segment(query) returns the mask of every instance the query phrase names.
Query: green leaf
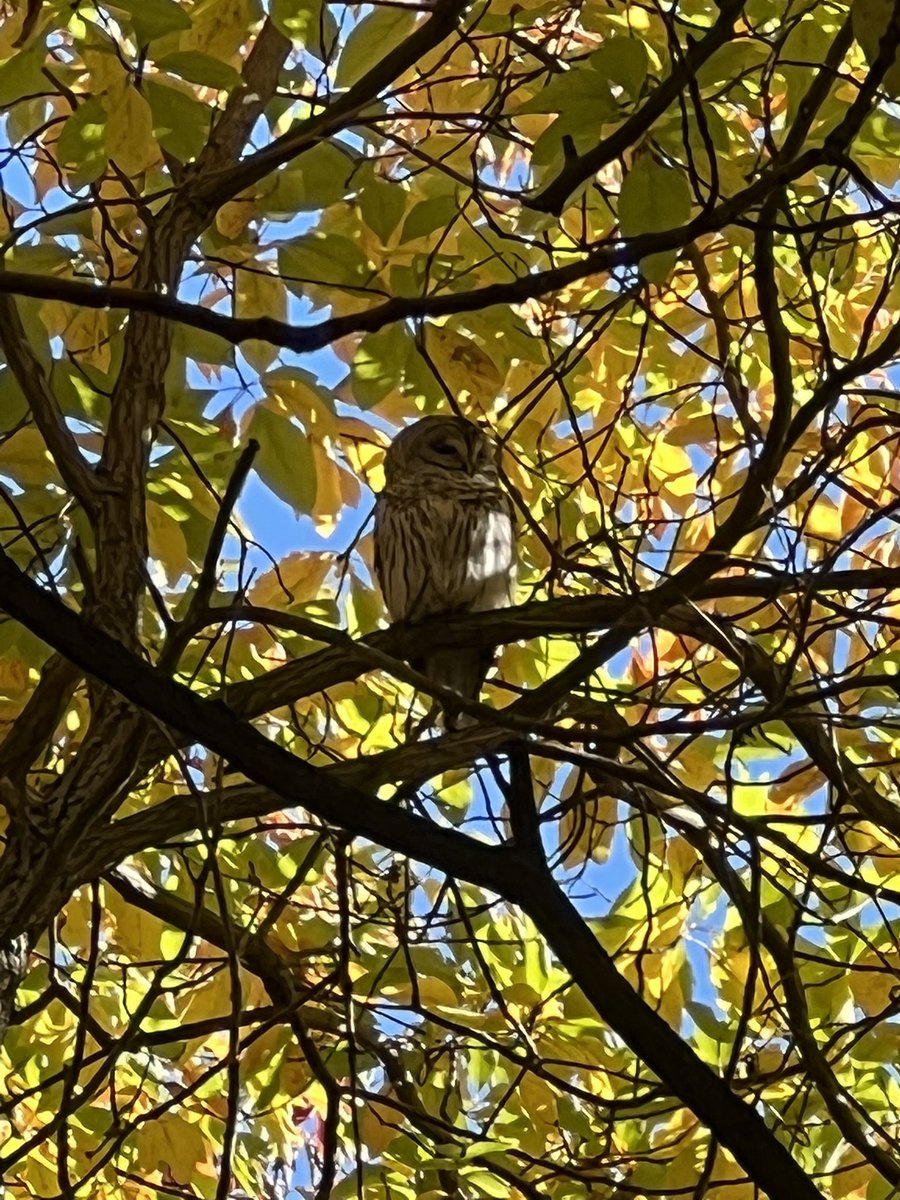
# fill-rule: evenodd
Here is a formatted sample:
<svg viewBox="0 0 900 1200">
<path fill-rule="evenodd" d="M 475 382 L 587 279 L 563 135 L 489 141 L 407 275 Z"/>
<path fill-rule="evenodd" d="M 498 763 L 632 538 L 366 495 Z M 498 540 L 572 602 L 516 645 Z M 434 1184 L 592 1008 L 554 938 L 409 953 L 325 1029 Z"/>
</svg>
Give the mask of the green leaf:
<svg viewBox="0 0 900 1200">
<path fill-rule="evenodd" d="M 360 191 L 358 201 L 363 220 L 377 235 L 382 243 L 386 243 L 399 223 L 406 209 L 409 193 L 399 182 L 385 181 L 373 176 Z"/>
<path fill-rule="evenodd" d="M 61 410 L 65 416 L 70 416 L 85 421 L 104 421 L 108 418 L 109 408 L 109 398 L 94 389 L 84 372 L 64 359 L 53 361 L 51 368 L 51 385 Z"/>
<path fill-rule="evenodd" d="M 211 112 L 209 108 L 174 86 L 146 80 L 144 84 L 144 93 L 150 105 L 153 119 L 153 133 L 160 146 L 184 164 L 196 157 L 203 148 L 208 134 Z"/>
<path fill-rule="evenodd" d="M 429 235 L 437 229 L 447 227 L 459 213 L 459 203 L 455 195 L 444 195 L 421 201 L 411 210 L 404 224 L 400 239 L 401 243 Z"/>
<path fill-rule="evenodd" d="M 565 113 L 568 119 L 577 116 L 578 123 L 586 119 L 595 127 L 605 120 L 613 119 L 619 115 L 619 107 L 611 92 L 608 80 L 600 70 L 594 69 L 586 62 L 561 73 L 553 75 L 545 86 L 533 97 L 522 105 L 516 112 L 523 114 L 540 113 Z"/>
<path fill-rule="evenodd" d="M 107 7 L 128 13 L 138 39 L 143 45 L 158 37 L 191 28 L 191 17 L 176 0 L 115 0 L 115 4 L 108 4 Z"/>
<path fill-rule="evenodd" d="M 381 401 L 396 387 L 413 347 L 411 339 L 401 324 L 395 324 L 375 333 L 366 335 L 361 341 L 351 366 L 351 384 L 354 398 L 363 409 L 369 409 Z"/>
<path fill-rule="evenodd" d="M 60 164 L 66 169 L 70 182 L 75 186 L 83 186 L 98 179 L 106 169 L 108 158 L 106 132 L 107 115 L 100 100 L 95 97 L 82 102 L 65 122 L 57 144 L 57 151 Z"/>
<path fill-rule="evenodd" d="M 311 414 L 318 410 L 319 416 L 329 424 L 335 415 L 335 405 L 333 393 L 320 382 L 316 375 L 295 365 L 280 365 L 267 372 L 261 382 L 269 395 L 277 395 L 278 401 L 290 415 L 298 417 L 306 428 L 310 427 Z"/>
<path fill-rule="evenodd" d="M 50 81 L 42 72 L 44 57 L 43 48 L 15 54 L 0 67 L 0 108 L 6 109 L 18 100 L 30 96 L 46 94 L 52 91 Z"/>
<path fill-rule="evenodd" d="M 689 219 L 691 208 L 691 198 L 689 186 L 684 176 L 679 172 L 656 163 L 649 155 L 643 155 L 636 162 L 624 180 L 620 192 L 618 213 L 621 234 L 625 238 L 677 228 Z M 648 256 L 641 260 L 641 271 L 650 282 L 660 282 L 666 278 L 674 263 L 675 250 Z"/>
<path fill-rule="evenodd" d="M 771 52 L 767 41 L 744 36 L 731 40 L 714 52 L 711 56 L 698 70 L 696 76 L 698 85 L 702 88 L 723 83 L 736 90 L 743 89 L 745 76 L 755 76 L 762 64 L 768 60 Z"/>
<path fill-rule="evenodd" d="M 264 271 L 239 271 L 236 276 L 235 301 L 236 315 L 243 318 L 250 318 L 263 316 L 283 320 L 287 312 L 287 294 L 285 286 L 279 278 Z M 242 342 L 241 353 L 258 372 L 264 371 L 278 355 L 278 349 L 270 343 L 253 339 Z"/>
<path fill-rule="evenodd" d="M 606 82 L 621 86 L 632 98 L 636 98 L 641 92 L 648 71 L 648 53 L 645 43 L 635 38 L 627 37 L 613 37 L 605 40 L 602 46 L 587 58 L 587 65 L 602 76 Z"/>
<path fill-rule="evenodd" d="M 184 356 L 194 361 L 218 366 L 233 365 L 235 349 L 233 344 L 211 332 L 177 324 L 173 339 L 173 347 Z"/>
<path fill-rule="evenodd" d="M 279 253 L 279 270 L 287 287 L 296 294 L 302 297 L 306 295 L 308 282 L 354 285 L 361 288 L 366 284 L 371 273 L 367 258 L 355 243 L 346 237 L 315 232 L 298 238 L 292 243 L 282 247 Z"/>
<path fill-rule="evenodd" d="M 823 26 L 819 19 L 810 16 L 798 22 L 791 30 L 780 49 L 779 56 L 779 70 L 786 82 L 788 98 L 787 125 L 791 123 L 800 103 L 821 66 L 833 39 L 834 33 Z M 816 124 L 822 116 L 819 112 Z"/>
<path fill-rule="evenodd" d="M 416 24 L 416 13 L 399 7 L 387 6 L 378 8 L 358 23 L 351 32 L 338 62 L 335 80 L 336 85 L 341 88 L 347 88 L 359 80 L 389 52 L 406 38 Z"/>
<path fill-rule="evenodd" d="M 894 9 L 893 0 L 855 0 L 851 12 L 854 35 L 870 64 L 874 61 L 878 54 Z M 894 62 L 884 78 L 883 85 L 887 92 L 895 96 L 900 95 L 900 62 L 895 55 Z"/>
<path fill-rule="evenodd" d="M 158 152 L 153 139 L 153 115 L 147 100 L 136 88 L 130 86 L 125 89 L 124 94 L 108 105 L 107 144 L 109 156 L 120 170 L 132 177 L 141 173 L 158 159 Z"/>
<path fill-rule="evenodd" d="M 297 513 L 312 513 L 316 496 L 316 482 L 315 465 L 308 437 L 287 416 L 260 404 L 254 412 L 246 433 L 247 438 L 256 438 L 260 444 L 260 450 L 254 462 L 254 468 L 263 482 Z"/>
<path fill-rule="evenodd" d="M 647 233 L 658 232 L 678 227 L 689 218 L 691 204 L 689 187 L 683 175 L 674 170 L 660 165 L 646 154 L 639 158 L 623 181 L 619 199 L 619 222 L 622 236 L 628 238 Z"/>
<path fill-rule="evenodd" d="M 272 21 L 282 34 L 293 42 L 302 46 L 323 60 L 331 58 L 339 33 L 337 24 L 327 5 L 323 5 L 322 0 L 271 0 L 270 11 Z"/>
<path fill-rule="evenodd" d="M 275 187 L 264 199 L 263 204 L 267 213 L 282 213 L 291 217 L 302 211 L 316 211 L 329 206 L 344 197 L 354 165 L 354 160 L 350 153 L 328 142 L 320 142 L 302 155 L 297 161 L 277 174 Z"/>
<path fill-rule="evenodd" d="M 240 83 L 241 78 L 240 73 L 228 64 L 216 58 L 198 51 L 180 51 L 166 55 L 156 63 L 159 68 L 190 82 L 223 90 L 228 90 Z"/>
<path fill-rule="evenodd" d="M 14 372 L 7 367 L 0 371 L 0 432 L 5 433 L 14 428 L 27 416 L 29 409 L 28 403 L 22 391 Z"/>
<path fill-rule="evenodd" d="M 468 1184 L 475 1188 L 483 1195 L 500 1200 L 505 1200 L 509 1195 L 509 1186 L 505 1181 L 486 1171 L 477 1170 L 470 1172 L 466 1171 L 462 1172 L 462 1176 Z"/>
</svg>

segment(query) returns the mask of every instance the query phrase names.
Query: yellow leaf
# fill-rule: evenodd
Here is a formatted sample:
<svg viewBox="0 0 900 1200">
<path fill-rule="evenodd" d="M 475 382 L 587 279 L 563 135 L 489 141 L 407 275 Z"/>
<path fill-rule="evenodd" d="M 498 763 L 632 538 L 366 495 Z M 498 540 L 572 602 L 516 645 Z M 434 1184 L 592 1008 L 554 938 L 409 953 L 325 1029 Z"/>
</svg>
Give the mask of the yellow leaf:
<svg viewBox="0 0 900 1200">
<path fill-rule="evenodd" d="M 128 956 L 140 961 L 151 961 L 159 959 L 161 955 L 161 938 L 164 926 L 159 919 L 128 903 L 113 890 L 109 888 L 106 898 L 106 910 L 113 926 L 112 942 Z"/>
<path fill-rule="evenodd" d="M 0 712 L 9 708 L 11 712 L 17 705 L 10 705 L 10 701 L 17 701 L 28 686 L 29 674 L 26 664 L 20 659 L 5 654 L 0 660 Z"/>
<path fill-rule="evenodd" d="M 265 382 L 272 397 L 276 399 L 286 412 L 299 418 L 306 429 L 313 435 L 335 437 L 338 431 L 338 420 L 327 398 L 310 378 L 304 378 L 303 374 L 292 373 L 288 374 L 279 369 L 267 376 Z"/>
<path fill-rule="evenodd" d="M 287 556 L 279 565 L 278 569 L 273 569 L 260 576 L 251 588 L 249 595 L 252 604 L 264 607 L 286 607 L 291 603 L 302 603 L 318 597 L 326 576 L 334 563 L 334 555 L 307 551 L 297 551 Z"/>
<path fill-rule="evenodd" d="M 572 771 L 565 784 L 560 798 L 567 806 L 559 825 L 559 845 L 565 853 L 563 864 L 567 870 L 579 866 L 589 858 L 598 863 L 604 863 L 608 858 L 617 820 L 618 801 L 613 797 L 600 791 L 590 780 L 584 780 L 580 791 L 576 794 L 580 772 Z"/>
<path fill-rule="evenodd" d="M 170 586 L 174 586 L 183 574 L 190 571 L 192 565 L 184 535 L 178 522 L 160 505 L 152 501 L 147 502 L 148 545 L 150 556 L 158 566 L 165 580 Z"/>
<path fill-rule="evenodd" d="M 153 135 L 153 119 L 149 103 L 133 86 L 127 86 L 122 93 L 112 92 L 108 99 L 107 146 L 109 157 L 129 176 L 138 175 L 159 160 L 160 153 Z"/>
<path fill-rule="evenodd" d="M 236 240 L 240 238 L 246 228 L 249 221 L 256 211 L 256 202 L 254 197 L 250 199 L 236 199 L 225 204 L 218 210 L 215 220 L 216 227 L 225 236 L 232 240 Z"/>
<path fill-rule="evenodd" d="M 27 1186 L 27 1194 L 37 1197 L 50 1196 L 58 1193 L 59 1187 L 59 1179 L 55 1165 L 50 1162 L 41 1149 L 27 1157 L 24 1175 Z"/>
<path fill-rule="evenodd" d="M 241 269 L 236 274 L 236 315 L 245 318 L 261 316 L 284 320 L 287 308 L 287 292 L 282 281 L 262 268 L 254 267 L 254 269 Z M 277 348 L 268 342 L 252 339 L 242 343 L 241 352 L 256 370 L 261 372 L 268 368 L 278 354 Z"/>
<path fill-rule="evenodd" d="M 224 1016 L 232 1012 L 231 985 L 230 972 L 222 967 L 207 981 L 180 993 L 183 1003 L 179 1008 L 178 1015 L 181 1020 L 195 1022 Z"/>
<path fill-rule="evenodd" d="M 715 762 L 716 742 L 710 738 L 702 738 L 685 746 L 679 753 L 676 765 L 678 772 L 692 787 L 705 791 L 717 777 L 719 772 Z"/>
<path fill-rule="evenodd" d="M 444 981 L 434 976 L 419 978 L 419 995 L 424 1003 L 441 1007 L 456 1008 L 461 1002 L 461 994 Z"/>
<path fill-rule="evenodd" d="M 789 809 L 798 805 L 811 796 L 821 784 L 822 780 L 819 772 L 808 759 L 791 765 L 787 778 L 772 784 L 769 789 L 769 804 L 774 808 Z"/>
<path fill-rule="evenodd" d="M 40 309 L 41 319 L 50 337 L 62 337 L 72 320 L 75 311 L 73 306 L 63 301 L 54 301 L 42 302 Z"/>
<path fill-rule="evenodd" d="M 684 448 L 671 443 L 668 439 L 659 438 L 654 442 L 649 465 L 653 474 L 660 482 L 661 490 L 667 499 L 678 512 L 683 512 L 694 499 L 697 489 L 697 482 L 690 458 Z"/>
<path fill-rule="evenodd" d="M 181 35 L 178 43 L 180 51 L 197 50 L 226 62 L 230 61 L 247 37 L 247 29 L 257 17 L 253 0 L 204 0 L 191 11 L 192 27 Z"/>
<path fill-rule="evenodd" d="M 867 1162 L 861 1158 L 858 1151 L 848 1147 L 842 1154 L 839 1162 L 833 1170 L 829 1194 L 832 1200 L 866 1200 L 870 1186 L 876 1178 L 874 1168 Z"/>
<path fill-rule="evenodd" d="M 423 976 L 418 979 L 418 994 L 423 1004 L 437 1007 L 454 1008 L 459 1006 L 460 1001 L 453 989 L 445 982 L 433 976 Z M 404 982 L 396 986 L 391 986 L 384 989 L 401 1002 L 411 999 L 412 991 L 410 984 Z"/>
<path fill-rule="evenodd" d="M 806 532 L 812 536 L 830 541 L 839 539 L 842 531 L 842 523 L 841 514 L 836 504 L 830 497 L 820 495 L 808 510 L 804 526 Z"/>
<path fill-rule="evenodd" d="M 203 1134 L 198 1124 L 187 1120 L 179 1114 L 173 1113 L 147 1121 L 141 1125 L 134 1138 L 138 1151 L 138 1162 L 142 1171 L 149 1174 L 167 1168 L 175 1183 L 186 1186 L 190 1184 L 199 1168 L 205 1166 L 213 1151 L 213 1141 Z"/>
<path fill-rule="evenodd" d="M 476 413 L 490 413 L 494 406 L 494 400 L 503 382 L 503 377 L 494 363 L 475 341 L 447 327 L 429 327 L 426 343 L 426 347 L 443 380 L 457 397 L 467 396 Z"/>
<path fill-rule="evenodd" d="M 0 475 L 7 474 L 21 484 L 44 484 L 55 478 L 56 474 L 51 464 L 51 459 L 41 436 L 35 428 L 29 426 L 19 430 L 9 439 L 0 443 Z"/>
<path fill-rule="evenodd" d="M 840 529 L 842 537 L 858 526 L 871 509 L 859 499 L 857 495 L 846 491 L 841 498 L 840 509 Z"/>
<path fill-rule="evenodd" d="M 108 336 L 108 314 L 103 310 L 83 308 L 76 311 L 74 316 L 63 334 L 63 339 L 68 350 L 82 362 L 95 367 L 104 372 L 108 369 L 110 362 L 110 348 Z"/>
<path fill-rule="evenodd" d="M 553 1132 L 558 1123 L 556 1096 L 552 1088 L 542 1079 L 530 1072 L 526 1072 L 518 1088 L 523 1110 L 528 1114 L 527 1130 L 522 1142 L 523 1149 L 527 1149 L 532 1153 L 538 1153 L 544 1148 L 547 1137 L 553 1137 Z"/>
<path fill-rule="evenodd" d="M 362 1143 L 366 1146 L 367 1154 L 376 1157 L 380 1156 L 396 1137 L 401 1125 L 401 1118 L 398 1112 L 390 1107 L 369 1099 L 359 1113 L 359 1126 L 362 1137 Z"/>
<path fill-rule="evenodd" d="M 879 954 L 870 950 L 861 956 L 851 969 L 849 976 L 849 987 L 856 1003 L 867 1016 L 873 1016 L 883 1011 L 888 1004 L 897 985 L 897 972 L 898 954 L 892 950 L 886 950 Z"/>
<path fill-rule="evenodd" d="M 121 95 L 127 86 L 128 74 L 125 66 L 118 55 L 105 51 L 96 51 L 85 49 L 83 53 L 83 60 L 90 73 L 90 94 L 100 96 L 106 93 L 114 93 Z"/>
<path fill-rule="evenodd" d="M 341 478 L 342 472 L 329 453 L 326 443 L 315 437 L 310 437 L 310 444 L 315 464 L 317 485 L 315 503 L 311 513 L 317 530 L 322 537 L 327 537 L 334 531 L 339 516 L 344 506 L 344 499 Z"/>
</svg>

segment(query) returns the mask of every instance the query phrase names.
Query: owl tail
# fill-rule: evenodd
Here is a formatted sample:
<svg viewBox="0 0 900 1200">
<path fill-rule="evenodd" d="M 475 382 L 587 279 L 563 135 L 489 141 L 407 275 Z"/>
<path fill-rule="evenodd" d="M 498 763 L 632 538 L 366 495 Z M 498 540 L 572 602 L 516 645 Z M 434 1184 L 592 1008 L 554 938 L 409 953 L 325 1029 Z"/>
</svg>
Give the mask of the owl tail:
<svg viewBox="0 0 900 1200">
<path fill-rule="evenodd" d="M 485 677 L 492 661 L 493 655 L 490 651 L 474 648 L 447 649 L 434 651 L 412 665 L 438 683 L 457 692 L 466 699 L 477 700 Z M 466 722 L 466 718 L 451 703 L 442 701 L 441 706 L 443 710 L 447 729 L 456 729 Z"/>
</svg>

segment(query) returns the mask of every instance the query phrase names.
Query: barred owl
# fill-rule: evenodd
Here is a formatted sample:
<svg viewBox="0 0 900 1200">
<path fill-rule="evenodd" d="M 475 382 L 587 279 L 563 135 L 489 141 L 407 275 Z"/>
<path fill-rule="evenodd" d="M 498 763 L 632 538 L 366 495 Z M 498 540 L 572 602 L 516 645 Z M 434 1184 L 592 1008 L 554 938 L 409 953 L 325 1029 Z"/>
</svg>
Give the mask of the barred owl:
<svg viewBox="0 0 900 1200">
<path fill-rule="evenodd" d="M 493 610 L 511 604 L 516 569 L 514 516 L 511 503 L 500 487 L 495 450 L 488 438 L 470 421 L 454 416 L 427 416 L 401 431 L 390 446 L 385 459 L 385 488 L 378 498 L 375 513 L 375 571 L 391 619 L 413 622 L 437 615 Z M 467 698 L 476 700 L 493 654 L 476 647 L 438 649 L 410 662 L 415 668 Z M 452 710 L 446 708 L 447 725 L 457 724 Z"/>
</svg>

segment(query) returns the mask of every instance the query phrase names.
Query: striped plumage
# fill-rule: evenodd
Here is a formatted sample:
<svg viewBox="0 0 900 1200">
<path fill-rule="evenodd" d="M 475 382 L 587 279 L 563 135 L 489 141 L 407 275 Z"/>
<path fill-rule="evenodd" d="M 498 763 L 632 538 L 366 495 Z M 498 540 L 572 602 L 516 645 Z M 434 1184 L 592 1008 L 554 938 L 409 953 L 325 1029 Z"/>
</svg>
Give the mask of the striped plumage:
<svg viewBox="0 0 900 1200">
<path fill-rule="evenodd" d="M 500 487 L 494 447 L 477 426 L 460 417 L 429 416 L 407 427 L 394 439 L 385 459 L 386 487 L 377 500 L 375 516 L 375 570 L 391 620 L 415 622 L 435 615 L 490 610 L 510 605 L 515 579 L 515 527 L 511 503 Z M 469 698 L 477 698 L 492 655 L 478 649 L 439 649 L 411 663 L 431 678 Z"/>
</svg>

